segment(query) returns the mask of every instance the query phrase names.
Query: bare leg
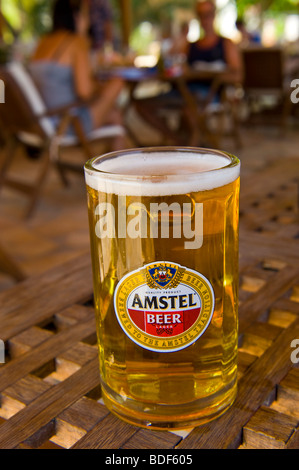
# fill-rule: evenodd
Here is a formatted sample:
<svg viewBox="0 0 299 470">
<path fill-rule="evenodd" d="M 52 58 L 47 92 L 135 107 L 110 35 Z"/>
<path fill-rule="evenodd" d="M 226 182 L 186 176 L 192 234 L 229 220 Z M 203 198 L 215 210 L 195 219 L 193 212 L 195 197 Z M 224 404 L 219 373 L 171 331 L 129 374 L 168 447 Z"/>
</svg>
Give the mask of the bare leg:
<svg viewBox="0 0 299 470">
<path fill-rule="evenodd" d="M 107 118 L 108 113 L 114 108 L 116 101 L 119 95 L 123 88 L 123 81 L 120 79 L 114 79 L 109 81 L 106 85 L 101 88 L 101 91 L 98 97 L 92 104 L 90 108 L 94 124 L 97 128 L 105 124 L 106 124 Z"/>
<path fill-rule="evenodd" d="M 90 107 L 93 122 L 96 128 L 100 127 L 107 124 L 123 125 L 123 120 L 121 111 L 115 106 L 116 101 L 119 95 L 123 88 L 124 84 L 121 79 L 116 78 L 109 81 L 106 85 L 102 87 L 100 95 Z M 113 145 L 113 149 L 117 150 L 125 148 L 125 136 L 119 136 L 114 139 Z"/>
<path fill-rule="evenodd" d="M 117 108 L 113 108 L 108 114 L 107 112 L 106 120 L 106 124 L 111 124 L 123 126 L 123 117 L 121 111 Z M 127 147 L 126 136 L 124 135 L 118 135 L 120 136 L 116 136 L 113 140 L 112 146 L 112 150 L 119 150 L 123 149 Z"/>
</svg>

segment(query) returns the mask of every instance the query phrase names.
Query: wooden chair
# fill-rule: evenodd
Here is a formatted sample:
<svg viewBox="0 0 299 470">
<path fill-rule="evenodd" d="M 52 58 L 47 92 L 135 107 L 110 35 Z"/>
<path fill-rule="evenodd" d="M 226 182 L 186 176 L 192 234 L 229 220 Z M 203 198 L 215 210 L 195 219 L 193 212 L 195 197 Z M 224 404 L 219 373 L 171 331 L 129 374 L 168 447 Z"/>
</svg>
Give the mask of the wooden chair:
<svg viewBox="0 0 299 470">
<path fill-rule="evenodd" d="M 168 93 L 145 99 L 131 98 L 130 102 L 144 119 L 148 123 L 162 134 L 164 141 L 171 145 L 200 146 L 220 148 L 222 137 L 227 136 L 232 137 L 237 147 L 241 147 L 241 140 L 238 109 L 240 98 L 237 91 L 240 87 L 232 84 L 233 93 L 228 93 L 228 87 L 222 85 L 221 74 L 196 72 L 188 70 L 177 76 L 166 76 L 162 75 L 160 79 L 162 83 L 170 84 L 179 93 L 169 96 Z M 210 91 L 206 97 L 200 99 L 197 93 L 192 91 L 188 85 L 189 82 L 200 81 L 207 78 L 211 79 Z M 230 130 L 226 129 L 225 118 L 229 118 Z M 170 125 L 171 121 L 175 121 L 175 126 Z M 215 96 L 221 99 L 215 102 Z M 214 125 L 210 126 L 213 118 Z"/>
<path fill-rule="evenodd" d="M 250 115 L 255 107 L 259 106 L 264 98 L 270 96 L 276 98 L 282 109 L 280 123 L 284 131 L 286 127 L 287 121 L 291 109 L 290 90 L 290 84 L 285 83 L 285 60 L 283 50 L 277 47 L 269 48 L 252 46 L 247 48 L 242 51 L 244 74 L 244 79 L 243 86 L 249 109 Z"/>
<path fill-rule="evenodd" d="M 3 160 L 0 170 L 0 186 L 7 185 L 26 194 L 29 198 L 29 204 L 26 216 L 29 217 L 33 212 L 35 208 L 51 164 L 58 170 L 64 184 L 67 184 L 66 171 L 74 171 L 83 173 L 83 160 L 81 165 L 70 162 L 63 161 L 60 150 L 75 146 L 79 146 L 84 152 L 84 161 L 92 157 L 91 143 L 97 140 L 111 141 L 115 137 L 126 134 L 124 128 L 118 125 L 107 125 L 92 131 L 89 135 L 85 135 L 80 121 L 74 112 L 77 106 L 83 103 L 74 103 L 69 106 L 49 111 L 46 106 L 30 74 L 21 63 L 14 62 L 0 69 L 0 78 L 5 82 L 5 104 L 0 104 L 0 119 L 5 140 Z M 8 175 L 8 170 L 19 146 L 35 149 L 39 152 L 38 162 L 39 166 L 39 172 L 36 180 L 29 183 L 18 178 L 17 180 Z M 50 116 L 60 116 L 59 124 L 56 129 Z M 67 131 L 70 125 L 74 128 L 74 135 L 68 135 Z"/>
<path fill-rule="evenodd" d="M 188 85 L 188 80 L 184 76 L 176 78 L 176 86 L 179 90 L 184 100 L 186 116 L 189 121 L 191 131 L 188 140 L 187 145 L 192 146 L 206 146 L 220 149 L 222 137 L 231 137 L 238 149 L 242 145 L 240 132 L 239 109 L 240 98 L 239 85 L 223 85 L 221 81 L 221 75 L 215 77 L 212 81 L 208 95 L 201 99 L 191 91 Z"/>
</svg>

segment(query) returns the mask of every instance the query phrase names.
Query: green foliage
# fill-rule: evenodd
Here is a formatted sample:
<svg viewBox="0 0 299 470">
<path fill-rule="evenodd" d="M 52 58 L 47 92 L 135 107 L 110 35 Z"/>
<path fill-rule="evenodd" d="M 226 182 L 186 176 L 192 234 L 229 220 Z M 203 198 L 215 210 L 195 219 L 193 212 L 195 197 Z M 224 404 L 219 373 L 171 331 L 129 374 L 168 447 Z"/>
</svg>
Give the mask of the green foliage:
<svg viewBox="0 0 299 470">
<path fill-rule="evenodd" d="M 28 39 L 42 34 L 48 30 L 51 24 L 50 15 L 52 4 L 52 0 L 5 0 L 2 4 L 2 11 L 6 19 L 21 39 Z M 7 29 L 5 32 L 5 39 L 10 43 L 13 39 L 13 33 Z"/>
<path fill-rule="evenodd" d="M 259 7 L 263 13 L 267 13 L 273 16 L 278 15 L 284 13 L 299 13 L 298 0 L 238 0 L 235 2 L 237 7 L 238 16 L 242 17 L 245 13 L 248 8 L 254 5 Z"/>
<path fill-rule="evenodd" d="M 299 7 L 298 0 L 276 0 L 274 1 L 273 1 L 271 6 L 270 11 L 274 13 L 295 13 L 299 14 Z"/>
<path fill-rule="evenodd" d="M 134 25 L 138 25 L 141 21 L 150 21 L 155 24 L 159 24 L 162 20 L 172 19 L 174 8 L 185 8 L 189 10 L 193 10 L 196 0 L 160 0 L 148 1 L 132 0 L 133 21 Z"/>
<path fill-rule="evenodd" d="M 51 11 L 53 0 L 2 0 L 2 11 L 14 30 L 20 34 L 21 39 L 26 39 L 41 35 L 49 29 L 51 25 Z M 141 23 L 147 20 L 153 24 L 159 25 L 172 19 L 175 8 L 185 8 L 189 10 L 193 10 L 196 0 L 128 0 L 128 4 L 131 5 L 132 31 Z M 284 13 L 299 13 L 298 0 L 229 0 L 237 5 L 238 16 L 243 16 L 248 8 L 254 5 L 259 6 L 264 14 L 271 16 L 278 16 Z M 121 26 L 120 0 L 111 0 L 112 5 L 115 12 L 115 16 L 119 30 Z M 7 30 L 5 37 L 8 43 L 13 41 L 13 34 Z M 134 42 L 138 41 L 138 31 L 132 35 Z"/>
<path fill-rule="evenodd" d="M 26 0 L 26 4 L 29 1 L 31 4 L 28 10 L 28 29 L 36 35 L 40 35 L 44 33 L 50 29 L 51 25 L 51 8 L 52 2 L 48 0 L 37 0 L 33 1 L 29 0 Z M 22 2 L 25 3 L 25 0 Z"/>
<path fill-rule="evenodd" d="M 189 10 L 193 10 L 196 0 L 130 0 L 131 6 L 131 11 L 132 25 L 134 30 L 141 22 L 148 21 L 154 24 L 160 24 L 162 20 L 172 19 L 174 8 L 185 8 Z M 120 0 L 112 0 L 112 4 L 115 11 L 119 10 L 120 6 Z"/>
</svg>

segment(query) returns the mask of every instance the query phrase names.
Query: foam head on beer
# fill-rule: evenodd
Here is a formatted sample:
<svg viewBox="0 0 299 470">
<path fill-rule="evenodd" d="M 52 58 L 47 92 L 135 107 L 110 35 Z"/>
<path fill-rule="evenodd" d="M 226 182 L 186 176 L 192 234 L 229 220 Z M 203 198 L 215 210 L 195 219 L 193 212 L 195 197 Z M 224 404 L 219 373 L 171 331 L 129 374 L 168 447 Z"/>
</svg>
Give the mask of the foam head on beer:
<svg viewBox="0 0 299 470">
<path fill-rule="evenodd" d="M 121 158 L 99 158 L 94 160 L 92 166 L 93 170 L 89 168 L 85 168 L 85 176 L 87 185 L 94 189 L 118 195 L 135 195 L 158 196 L 181 194 L 200 191 L 211 190 L 230 183 L 238 178 L 240 170 L 239 164 L 231 164 L 231 160 L 222 153 L 197 153 L 189 151 L 155 151 L 146 153 L 139 150 L 140 154 L 137 160 L 135 151 L 124 153 Z M 121 174 L 123 178 L 119 179 Z"/>
</svg>

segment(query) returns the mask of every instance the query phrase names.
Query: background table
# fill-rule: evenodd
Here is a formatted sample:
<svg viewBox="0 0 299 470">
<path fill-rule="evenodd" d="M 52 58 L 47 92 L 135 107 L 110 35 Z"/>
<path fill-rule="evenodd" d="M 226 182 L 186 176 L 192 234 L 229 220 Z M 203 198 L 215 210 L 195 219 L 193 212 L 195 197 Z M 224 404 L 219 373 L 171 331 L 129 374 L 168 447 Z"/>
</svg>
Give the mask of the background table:
<svg viewBox="0 0 299 470">
<path fill-rule="evenodd" d="M 97 73 L 98 80 L 103 81 L 116 77 L 122 78 L 126 86 L 128 93 L 127 103 L 124 109 L 124 115 L 131 106 L 145 122 L 155 130 L 163 133 L 164 138 L 169 140 L 172 145 L 202 146 L 204 144 L 212 148 L 219 148 L 219 134 L 225 132 L 222 128 L 217 131 L 209 129 L 207 115 L 212 114 L 209 105 L 213 104 L 215 110 L 215 100 L 219 104 L 217 113 L 224 112 L 224 107 L 232 119 L 232 134 L 240 146 L 240 138 L 238 134 L 239 122 L 233 109 L 232 100 L 227 98 L 226 93 L 223 93 L 223 84 L 230 85 L 226 78 L 229 69 L 213 67 L 209 63 L 205 66 L 203 62 L 199 68 L 194 69 L 186 65 L 182 66 L 174 66 L 162 71 L 159 67 L 147 68 L 125 67 L 113 67 L 100 68 Z M 186 113 L 192 117 L 192 125 L 189 121 L 189 136 L 181 135 L 180 129 L 173 129 L 165 118 L 165 112 L 168 117 L 172 114 L 184 116 L 186 122 Z M 189 88 L 190 83 L 202 83 L 209 84 L 210 88 L 209 92 L 200 99 L 198 94 Z M 139 136 L 127 125 L 126 130 L 137 146 L 142 146 Z M 230 84 L 231 89 L 236 86 L 235 90 L 239 89 L 239 84 Z M 170 95 L 166 92 L 173 91 Z M 144 90 L 140 93 L 140 87 Z M 153 94 L 153 84 L 155 90 Z M 143 93 L 146 88 L 147 92 Z"/>
<path fill-rule="evenodd" d="M 130 449 L 149 448 L 153 449 L 234 448 L 272 447 L 285 448 L 299 447 L 299 367 L 291 361 L 291 342 L 299 337 L 299 237 L 298 214 L 298 159 L 285 160 L 281 157 L 266 168 L 249 171 L 242 179 L 240 222 L 240 272 L 239 381 L 237 398 L 230 410 L 216 420 L 184 433 L 160 432 L 136 428 L 119 420 L 110 413 L 101 401 L 94 315 L 92 304 L 92 279 L 89 253 L 35 278 L 31 278 L 0 294 L 0 338 L 6 343 L 6 364 L 0 364 L 0 448 L 119 448 Z"/>
</svg>

